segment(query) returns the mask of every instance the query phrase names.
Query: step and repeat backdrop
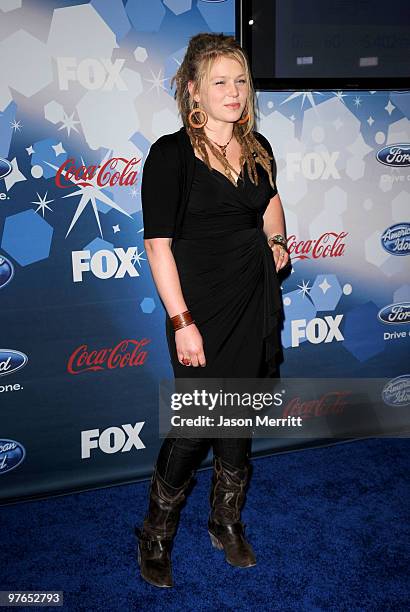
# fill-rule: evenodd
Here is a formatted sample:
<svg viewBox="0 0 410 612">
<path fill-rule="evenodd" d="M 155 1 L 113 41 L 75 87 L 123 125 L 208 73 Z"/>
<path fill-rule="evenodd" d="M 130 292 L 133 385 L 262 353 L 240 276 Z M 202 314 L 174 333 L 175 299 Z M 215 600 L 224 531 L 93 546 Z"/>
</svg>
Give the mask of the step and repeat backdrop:
<svg viewBox="0 0 410 612">
<path fill-rule="evenodd" d="M 190 36 L 202 31 L 234 33 L 235 11 L 233 2 L 167 0 L 123 1 L 3 0 L 0 4 L 0 302 L 0 503 L 136 480 L 150 475 L 161 441 L 158 428 L 159 382 L 173 377 L 165 335 L 165 313 L 155 289 L 144 248 L 140 189 L 143 164 L 152 141 L 181 127 L 170 81 L 182 59 Z M 270 140 L 278 167 L 277 185 L 286 213 L 292 271 L 282 282 L 284 311 L 282 376 L 289 378 L 387 378 L 383 393 L 386 415 L 410 406 L 409 326 L 410 320 L 410 196 L 410 92 L 375 91 L 257 92 L 258 129 Z M 303 446 L 307 441 L 276 438 L 254 439 L 254 452 Z M 293 406 L 293 413 L 320 419 L 332 412 L 332 402 L 305 406 L 302 399 Z"/>
</svg>

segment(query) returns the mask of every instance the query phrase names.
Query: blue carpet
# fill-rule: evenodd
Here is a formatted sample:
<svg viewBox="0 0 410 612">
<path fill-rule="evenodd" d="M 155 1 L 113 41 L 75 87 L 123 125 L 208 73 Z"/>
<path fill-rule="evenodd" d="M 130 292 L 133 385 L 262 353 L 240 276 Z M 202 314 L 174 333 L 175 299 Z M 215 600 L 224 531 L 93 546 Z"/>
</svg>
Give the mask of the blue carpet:
<svg viewBox="0 0 410 612">
<path fill-rule="evenodd" d="M 187 501 L 173 549 L 174 589 L 160 589 L 146 583 L 139 577 L 132 526 L 142 521 L 147 503 L 148 481 L 1 508 L 1 589 L 62 590 L 65 595 L 65 607 L 52 609 L 125 611 L 144 609 L 148 612 L 156 610 L 284 610 L 403 611 L 409 609 L 409 522 L 408 439 L 373 440 L 358 441 L 253 459 L 253 474 L 243 515 L 247 533 L 257 555 L 258 565 L 247 569 L 233 568 L 224 561 L 223 553 L 212 548 L 206 528 L 210 469 L 197 472 L 197 483 Z"/>
</svg>

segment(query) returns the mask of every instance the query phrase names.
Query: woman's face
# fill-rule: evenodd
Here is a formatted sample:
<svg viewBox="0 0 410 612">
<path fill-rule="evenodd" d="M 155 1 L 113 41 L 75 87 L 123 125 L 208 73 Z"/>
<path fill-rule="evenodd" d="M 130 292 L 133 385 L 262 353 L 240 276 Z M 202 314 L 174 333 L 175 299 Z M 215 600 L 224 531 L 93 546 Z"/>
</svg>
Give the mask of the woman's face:
<svg viewBox="0 0 410 612">
<path fill-rule="evenodd" d="M 248 84 L 243 66 L 236 60 L 228 57 L 220 57 L 214 61 L 211 68 L 209 82 L 204 84 L 201 92 L 193 97 L 207 113 L 210 118 L 215 121 L 234 122 L 238 120 L 241 116 L 246 103 L 248 92 Z M 190 92 L 192 90 L 192 81 L 189 85 Z"/>
</svg>

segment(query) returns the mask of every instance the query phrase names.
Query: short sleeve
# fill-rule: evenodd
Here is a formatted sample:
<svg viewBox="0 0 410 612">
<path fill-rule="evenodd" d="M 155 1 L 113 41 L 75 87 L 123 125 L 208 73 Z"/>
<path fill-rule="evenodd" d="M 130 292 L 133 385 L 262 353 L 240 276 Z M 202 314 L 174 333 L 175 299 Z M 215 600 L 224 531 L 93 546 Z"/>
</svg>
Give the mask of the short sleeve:
<svg viewBox="0 0 410 612">
<path fill-rule="evenodd" d="M 144 229 L 143 239 L 162 237 L 174 237 L 176 228 L 176 219 L 181 196 L 181 184 L 179 172 L 177 155 L 165 155 L 158 141 L 151 145 L 150 150 L 143 167 L 141 187 L 141 200 Z"/>
<path fill-rule="evenodd" d="M 269 197 L 270 199 L 275 196 L 278 192 L 276 184 L 277 172 L 277 167 L 275 158 L 273 152 L 272 148 L 268 139 L 258 132 L 255 132 L 255 135 L 265 149 L 272 158 L 271 163 L 272 176 L 275 187 L 270 186 L 270 192 Z"/>
</svg>

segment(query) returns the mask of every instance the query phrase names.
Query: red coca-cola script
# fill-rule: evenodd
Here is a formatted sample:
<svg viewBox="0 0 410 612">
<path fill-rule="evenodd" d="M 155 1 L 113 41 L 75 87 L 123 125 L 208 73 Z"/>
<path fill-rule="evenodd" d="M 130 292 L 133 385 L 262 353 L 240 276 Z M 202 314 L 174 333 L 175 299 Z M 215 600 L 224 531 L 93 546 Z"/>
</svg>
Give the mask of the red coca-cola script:
<svg viewBox="0 0 410 612">
<path fill-rule="evenodd" d="M 340 257 L 344 255 L 346 246 L 345 239 L 349 233 L 346 232 L 328 232 L 322 234 L 319 238 L 311 240 L 300 240 L 294 235 L 289 236 L 287 242 L 288 251 L 292 260 L 299 259 L 303 259 L 333 257 Z"/>
<path fill-rule="evenodd" d="M 344 398 L 350 393 L 343 391 L 335 391 L 324 394 L 321 398 L 313 400 L 303 400 L 299 397 L 296 397 L 289 401 L 284 407 L 283 417 L 292 416 L 300 416 L 304 418 L 308 418 L 317 417 L 334 414 L 340 414 L 344 412 L 345 405 Z"/>
<path fill-rule="evenodd" d="M 67 369 L 69 373 L 74 375 L 89 371 L 111 370 L 118 368 L 142 366 L 147 358 L 148 352 L 142 349 L 152 340 L 144 338 L 142 340 L 128 339 L 121 340 L 117 345 L 111 348 L 103 348 L 96 350 L 90 350 L 86 344 L 81 345 L 75 349 L 68 360 Z"/>
<path fill-rule="evenodd" d="M 138 173 L 134 166 L 139 163 L 141 159 L 133 158 L 129 160 L 125 158 L 116 157 L 108 159 L 103 165 L 94 165 L 86 166 L 82 165 L 76 166 L 74 158 L 69 158 L 61 164 L 57 171 L 55 178 L 56 185 L 61 188 L 68 188 L 73 186 L 73 182 L 77 185 L 85 187 L 88 186 L 111 187 L 118 184 L 120 186 L 129 186 L 136 182 Z M 67 183 L 63 183 L 64 179 Z"/>
</svg>

